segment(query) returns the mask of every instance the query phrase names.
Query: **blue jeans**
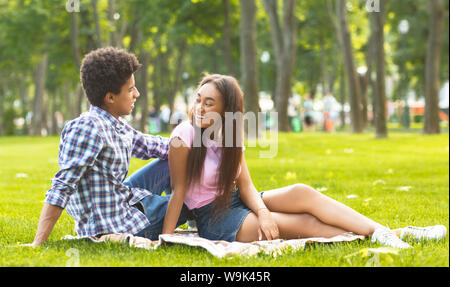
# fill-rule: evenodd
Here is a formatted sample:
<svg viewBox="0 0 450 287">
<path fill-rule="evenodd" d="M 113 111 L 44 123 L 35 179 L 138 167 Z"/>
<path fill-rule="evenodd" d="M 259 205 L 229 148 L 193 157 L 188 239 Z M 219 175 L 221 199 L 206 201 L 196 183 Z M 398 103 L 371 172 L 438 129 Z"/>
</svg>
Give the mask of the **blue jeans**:
<svg viewBox="0 0 450 287">
<path fill-rule="evenodd" d="M 170 170 L 169 169 L 168 160 L 155 159 L 138 170 L 126 179 L 123 184 L 132 187 L 142 188 L 152 192 L 149 196 L 147 196 L 140 201 L 145 214 L 150 223 L 149 226 L 135 235 L 153 240 L 158 240 L 158 236 L 162 233 L 163 224 L 166 211 L 171 192 Z M 184 224 L 187 219 L 192 217 L 190 212 L 184 203 L 177 224 L 177 226 Z M 166 196 L 160 195 L 165 192 Z"/>
<path fill-rule="evenodd" d="M 197 223 L 199 235 L 201 237 L 212 240 L 222 240 L 232 242 L 236 240 L 236 235 L 245 219 L 251 211 L 242 201 L 240 195 L 239 191 L 236 187 L 232 194 L 229 205 L 228 207 L 218 213 L 214 212 L 214 207 L 215 201 L 196 209 L 191 210 L 192 213 Z"/>
</svg>

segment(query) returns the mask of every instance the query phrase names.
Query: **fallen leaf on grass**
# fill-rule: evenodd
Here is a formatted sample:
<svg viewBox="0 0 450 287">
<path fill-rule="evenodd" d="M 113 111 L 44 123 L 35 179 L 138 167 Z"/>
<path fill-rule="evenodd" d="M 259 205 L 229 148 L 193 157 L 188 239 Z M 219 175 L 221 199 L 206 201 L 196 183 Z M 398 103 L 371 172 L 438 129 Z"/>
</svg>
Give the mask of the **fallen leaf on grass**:
<svg viewBox="0 0 450 287">
<path fill-rule="evenodd" d="M 315 189 L 320 192 L 328 191 L 327 190 L 327 188 L 326 187 L 323 187 Z"/>
<path fill-rule="evenodd" d="M 378 248 L 367 248 L 361 249 L 361 250 L 354 253 L 348 255 L 344 257 L 346 259 L 353 256 L 360 254 L 363 256 L 361 257 L 366 257 L 373 254 L 391 254 L 398 255 L 399 249 L 395 248 L 387 247 L 380 247 Z"/>
<path fill-rule="evenodd" d="M 359 197 L 357 196 L 359 195 L 352 194 L 350 195 L 348 195 L 347 198 L 351 199 Z"/>
<path fill-rule="evenodd" d="M 373 186 L 375 186 L 379 184 L 381 184 L 385 185 L 387 183 L 383 180 L 379 179 L 373 182 Z"/>
<path fill-rule="evenodd" d="M 351 148 L 349 149 L 344 149 L 344 153 L 351 154 L 355 151 Z"/>
<path fill-rule="evenodd" d="M 393 169 L 390 168 L 389 170 L 388 168 L 388 172 L 387 170 L 385 174 L 393 174 L 394 173 Z"/>
<path fill-rule="evenodd" d="M 24 173 L 17 173 L 16 176 L 18 178 L 27 178 L 28 176 L 28 174 Z"/>
<path fill-rule="evenodd" d="M 402 187 L 398 187 L 397 190 L 400 191 L 408 191 L 413 187 L 411 186 L 400 186 Z"/>
<path fill-rule="evenodd" d="M 296 178 L 296 173 L 287 172 L 285 176 L 286 181 L 287 180 L 296 179 L 297 177 Z"/>
<path fill-rule="evenodd" d="M 351 264 L 350 258 L 355 256 L 360 255 L 364 258 L 368 258 L 368 260 L 365 265 L 368 266 L 379 266 L 380 262 L 380 255 L 383 254 L 383 258 L 388 264 L 392 264 L 393 260 L 390 254 L 394 255 L 398 255 L 399 250 L 395 248 L 385 247 L 382 247 L 378 248 L 365 248 L 361 250 L 354 253 L 352 253 L 344 257 L 347 261 Z"/>
</svg>

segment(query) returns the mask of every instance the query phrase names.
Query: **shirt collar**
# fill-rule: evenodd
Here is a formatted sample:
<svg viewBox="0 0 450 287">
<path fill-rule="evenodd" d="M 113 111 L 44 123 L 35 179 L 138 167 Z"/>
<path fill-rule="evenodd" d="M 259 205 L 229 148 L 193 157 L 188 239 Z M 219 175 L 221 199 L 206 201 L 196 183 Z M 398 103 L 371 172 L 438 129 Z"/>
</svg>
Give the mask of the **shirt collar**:
<svg viewBox="0 0 450 287">
<path fill-rule="evenodd" d="M 106 121 L 116 128 L 123 128 L 125 124 L 124 123 L 122 120 L 118 119 L 117 119 L 108 112 L 105 110 L 99 107 L 91 105 L 90 108 L 89 112 L 95 115 L 97 115 L 99 116 Z"/>
</svg>

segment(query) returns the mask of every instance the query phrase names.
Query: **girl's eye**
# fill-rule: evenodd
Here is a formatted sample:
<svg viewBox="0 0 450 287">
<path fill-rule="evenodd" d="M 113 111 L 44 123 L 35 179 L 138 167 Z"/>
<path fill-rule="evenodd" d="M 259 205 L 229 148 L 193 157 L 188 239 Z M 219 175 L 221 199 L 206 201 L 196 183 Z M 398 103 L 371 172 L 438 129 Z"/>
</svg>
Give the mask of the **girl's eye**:
<svg viewBox="0 0 450 287">
<path fill-rule="evenodd" d="M 200 101 L 200 98 L 196 98 L 196 102 L 199 103 L 200 103 L 201 99 Z"/>
<path fill-rule="evenodd" d="M 207 103 L 204 105 L 208 107 L 213 106 L 211 104 Z"/>
</svg>

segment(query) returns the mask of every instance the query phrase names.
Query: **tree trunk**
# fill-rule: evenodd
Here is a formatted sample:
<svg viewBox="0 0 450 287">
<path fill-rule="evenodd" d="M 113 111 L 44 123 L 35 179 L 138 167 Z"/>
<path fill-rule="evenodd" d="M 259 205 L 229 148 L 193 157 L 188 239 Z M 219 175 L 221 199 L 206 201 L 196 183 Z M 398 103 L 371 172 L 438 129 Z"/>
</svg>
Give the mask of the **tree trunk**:
<svg viewBox="0 0 450 287">
<path fill-rule="evenodd" d="M 386 112 L 385 73 L 385 62 L 384 39 L 384 25 L 385 5 L 384 0 L 380 0 L 380 13 L 370 13 L 370 19 L 372 31 L 374 36 L 373 41 L 375 53 L 376 82 L 375 87 L 376 87 L 374 95 L 375 97 L 375 106 L 374 121 L 376 134 L 376 138 L 383 138 L 387 137 Z"/>
<path fill-rule="evenodd" d="M 44 92 L 42 101 L 41 120 L 42 118 L 41 125 L 41 130 L 45 131 L 44 132 L 44 134 L 41 133 L 41 135 L 47 136 L 48 135 L 50 131 L 50 127 L 48 117 L 51 112 L 49 105 L 49 98 L 47 93 L 44 88 Z"/>
<path fill-rule="evenodd" d="M 58 133 L 58 127 L 56 114 L 58 110 L 58 106 L 57 101 L 58 101 L 57 96 L 58 98 L 58 92 L 57 92 L 50 98 L 51 106 L 51 110 L 50 108 L 51 114 L 50 112 L 51 119 L 50 134 L 55 135 L 59 134 Z"/>
<path fill-rule="evenodd" d="M 141 61 L 142 67 L 140 68 L 141 82 L 140 87 L 141 85 L 140 92 L 140 104 L 142 112 L 141 115 L 140 126 L 140 130 L 143 132 L 148 132 L 147 119 L 148 121 L 148 75 L 149 57 L 150 57 L 149 53 L 144 51 L 145 50 L 141 50 Z"/>
<path fill-rule="evenodd" d="M 224 24 L 224 45 L 225 49 L 224 49 L 227 68 L 227 73 L 230 75 L 235 76 L 235 71 L 234 71 L 232 55 L 231 34 L 230 12 L 230 4 L 229 0 L 223 0 L 224 10 L 224 15 L 225 19 Z"/>
<path fill-rule="evenodd" d="M 71 43 L 74 62 L 76 66 L 78 71 L 80 71 L 81 61 L 79 44 L 78 37 L 79 30 L 78 27 L 78 19 L 76 14 L 79 14 L 77 13 L 71 13 L 71 27 L 70 31 L 71 37 Z M 75 98 L 76 96 L 75 107 L 75 116 L 81 115 L 83 96 L 84 96 L 82 86 L 81 88 L 81 83 L 79 84 L 77 88 Z"/>
<path fill-rule="evenodd" d="M 337 13 L 339 21 L 338 27 L 342 45 L 345 65 L 347 74 L 348 86 L 350 97 L 352 133 L 361 133 L 363 130 L 363 125 L 361 107 L 361 92 L 360 85 L 356 68 L 352 45 L 350 32 L 349 32 L 346 9 L 346 0 L 338 0 L 337 9 Z"/>
<path fill-rule="evenodd" d="M 115 10 L 115 0 L 108 0 L 108 18 L 111 26 L 112 25 L 114 27 L 110 34 L 110 42 L 112 46 L 117 47 L 119 46 L 119 38 L 117 30 L 116 21 L 114 18 Z"/>
<path fill-rule="evenodd" d="M 375 110 L 375 89 L 376 91 L 375 82 L 372 78 L 373 64 L 375 57 L 375 56 L 374 37 L 373 33 L 372 32 L 369 38 L 366 60 L 367 70 L 364 81 L 366 85 L 364 93 L 366 94 L 367 101 L 371 100 L 372 110 L 372 118 L 370 124 L 374 126 L 375 124 L 374 120 Z M 370 95 L 371 95 L 369 98 L 369 88 L 371 92 Z M 366 124 L 369 124 L 368 120 Z"/>
<path fill-rule="evenodd" d="M 343 66 L 344 65 L 341 65 L 340 70 L 340 103 L 342 106 L 342 108 L 340 112 L 341 125 L 341 129 L 345 127 L 345 113 L 344 106 L 346 102 L 346 87 L 345 70 Z"/>
<path fill-rule="evenodd" d="M 82 87 L 81 84 L 79 84 L 76 90 L 76 96 L 75 113 L 75 117 L 77 117 L 82 113 L 83 99 L 85 98 L 84 96 L 84 92 Z"/>
<path fill-rule="evenodd" d="M 103 46 L 102 42 L 101 29 L 99 21 L 98 9 L 97 0 L 91 0 L 93 12 L 93 16 L 95 25 L 96 37 L 97 39 L 96 44 L 97 48 L 99 48 Z"/>
<path fill-rule="evenodd" d="M 367 84 L 365 75 L 362 75 L 358 74 L 358 78 L 360 82 L 361 92 L 361 118 L 362 116 L 363 127 L 367 126 L 368 120 L 368 109 L 367 90 Z"/>
<path fill-rule="evenodd" d="M 276 61 L 276 70 L 275 107 L 278 113 L 279 127 L 281 131 L 289 131 L 289 122 L 287 114 L 288 102 L 289 98 L 291 95 L 291 83 L 294 65 L 295 64 L 296 46 L 295 47 L 297 30 L 295 18 L 295 0 L 284 0 L 283 5 L 283 14 L 282 23 L 280 26 L 280 20 L 278 16 L 277 1 L 275 0 L 264 0 L 263 4 L 268 15 L 271 25 L 271 32 Z"/>
<path fill-rule="evenodd" d="M 138 23 L 139 19 L 136 12 L 131 26 L 131 33 L 130 37 L 131 37 L 129 48 L 129 52 L 134 53 L 136 48 L 142 37 L 142 34 L 139 28 L 139 27 Z"/>
<path fill-rule="evenodd" d="M 48 59 L 48 55 L 46 53 L 36 67 L 34 76 L 35 82 L 35 91 L 34 98 L 32 119 L 31 126 L 31 135 L 41 135 L 41 130 L 43 126 L 43 120 L 42 115 L 44 95 L 45 89 L 46 75 Z"/>
<path fill-rule="evenodd" d="M 3 122 L 4 104 L 4 94 L 5 90 L 3 86 L 1 84 L 0 86 L 0 136 L 4 135 L 3 134 Z"/>
<path fill-rule="evenodd" d="M 153 73 L 153 106 L 158 115 L 160 114 L 160 109 L 161 105 L 160 100 L 161 96 L 160 95 L 161 91 L 160 86 L 160 79 L 159 81 L 160 73 L 159 74 L 160 66 L 160 59 L 159 55 L 156 55 L 154 59 L 153 66 L 154 66 Z"/>
<path fill-rule="evenodd" d="M 444 7 L 441 0 L 429 0 L 429 9 L 430 13 L 428 46 L 427 50 L 425 72 L 425 99 L 424 132 L 426 134 L 440 134 L 439 115 L 439 90 L 440 82 L 439 84 L 440 73 L 439 75 L 440 67 L 440 55 L 443 35 L 444 15 Z"/>
<path fill-rule="evenodd" d="M 323 37 L 321 35 L 319 42 L 320 46 L 321 62 L 321 70 L 322 78 L 321 76 L 322 82 L 322 91 L 324 95 L 332 92 L 329 88 L 328 81 L 329 83 L 329 74 L 327 69 L 327 65 L 326 52 L 325 50 Z"/>
<path fill-rule="evenodd" d="M 245 112 L 253 112 L 256 117 L 257 117 L 259 110 L 258 85 L 258 76 L 256 44 L 256 22 L 255 18 L 256 10 L 255 0 L 240 0 L 241 12 L 240 34 L 241 74 L 242 77 L 241 84 L 243 88 L 244 98 Z"/>
<path fill-rule="evenodd" d="M 71 41 L 72 53 L 74 61 L 74 62 L 78 70 L 80 70 L 80 52 L 78 40 L 78 35 L 79 31 L 78 26 L 78 21 L 77 14 L 79 13 L 71 13 L 71 29 L 70 27 Z"/>
<path fill-rule="evenodd" d="M 19 90 L 20 90 L 21 111 L 21 117 L 23 117 L 24 121 L 24 123 L 22 129 L 22 134 L 25 135 L 29 133 L 28 125 L 26 120 L 29 109 L 28 103 L 29 101 L 29 94 L 28 84 L 26 80 L 22 80 L 24 81 L 20 84 Z"/>
<path fill-rule="evenodd" d="M 186 39 L 184 39 L 184 38 L 179 41 L 177 45 L 178 49 L 178 56 L 177 56 L 175 72 L 174 77 L 174 82 L 169 86 L 173 87 L 169 93 L 169 107 L 172 115 L 174 111 L 174 103 L 176 95 L 181 88 L 182 80 L 183 66 L 185 55 L 186 55 L 187 43 Z"/>
<path fill-rule="evenodd" d="M 64 119 L 72 119 L 76 116 L 75 115 L 73 100 L 73 91 L 72 91 L 69 83 L 67 82 L 65 82 L 63 87 L 64 97 L 65 108 Z"/>
</svg>

